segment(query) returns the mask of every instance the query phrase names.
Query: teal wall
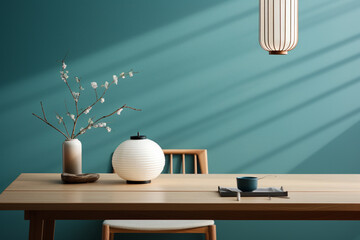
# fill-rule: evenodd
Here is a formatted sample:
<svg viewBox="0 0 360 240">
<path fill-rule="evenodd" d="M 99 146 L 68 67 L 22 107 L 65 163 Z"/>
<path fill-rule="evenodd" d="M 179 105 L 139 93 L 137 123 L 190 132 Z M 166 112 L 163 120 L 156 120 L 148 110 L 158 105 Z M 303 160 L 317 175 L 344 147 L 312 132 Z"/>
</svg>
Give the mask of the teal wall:
<svg viewBox="0 0 360 240">
<path fill-rule="evenodd" d="M 64 113 L 64 100 L 67 89 L 59 77 L 59 60 L 69 51 L 67 61 L 70 73 L 82 77 L 87 91 L 91 81 L 103 82 L 111 79 L 113 74 L 134 68 L 140 72 L 135 78 L 122 80 L 118 87 L 111 88 L 101 110 L 107 112 L 124 103 L 143 109 L 144 112 L 124 111 L 122 116 L 111 119 L 112 133 L 97 129 L 79 137 L 83 144 L 83 172 L 106 172 L 110 170 L 110 157 L 116 146 L 138 130 L 155 140 L 164 148 L 208 148 L 210 172 L 215 173 L 358 173 L 360 169 L 360 31 L 359 26 L 360 0 L 299 0 L 299 45 L 286 56 L 270 56 L 258 45 L 258 0 L 184 0 L 180 1 L 158 0 L 70 1 L 21 0 L 3 2 L 0 10 L 1 28 L 0 45 L 1 49 L 0 102 L 0 187 L 1 191 L 22 172 L 61 172 L 61 150 L 62 136 L 33 117 L 32 112 L 41 113 L 39 101 L 43 101 L 49 118 L 55 122 L 55 111 Z M 360 240 L 360 222 L 236 221 L 217 221 L 219 239 L 320 239 L 335 240 L 339 239 Z M 101 221 L 58 221 L 55 239 L 100 239 Z M 0 214 L 0 239 L 26 239 L 28 225 L 21 212 L 2 212 Z M 93 96 L 89 94 L 83 98 L 90 101 Z M 141 239 L 138 234 L 127 239 Z M 165 239 L 169 236 L 157 236 L 156 239 Z M 188 239 L 199 239 L 198 235 Z"/>
</svg>

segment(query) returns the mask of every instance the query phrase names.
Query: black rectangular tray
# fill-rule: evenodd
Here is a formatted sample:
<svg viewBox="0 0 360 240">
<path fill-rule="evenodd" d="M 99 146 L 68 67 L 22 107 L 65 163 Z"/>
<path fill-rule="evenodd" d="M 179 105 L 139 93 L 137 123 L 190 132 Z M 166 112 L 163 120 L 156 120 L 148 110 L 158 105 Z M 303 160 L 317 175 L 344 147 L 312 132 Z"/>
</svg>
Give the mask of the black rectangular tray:
<svg viewBox="0 0 360 240">
<path fill-rule="evenodd" d="M 252 192 L 243 192 L 236 188 L 230 188 L 222 187 L 218 186 L 218 191 L 221 197 L 236 197 L 238 192 L 240 193 L 241 197 L 286 197 L 288 196 L 288 192 L 283 190 L 283 188 L 267 187 L 269 188 L 259 188 L 255 190 Z"/>
</svg>

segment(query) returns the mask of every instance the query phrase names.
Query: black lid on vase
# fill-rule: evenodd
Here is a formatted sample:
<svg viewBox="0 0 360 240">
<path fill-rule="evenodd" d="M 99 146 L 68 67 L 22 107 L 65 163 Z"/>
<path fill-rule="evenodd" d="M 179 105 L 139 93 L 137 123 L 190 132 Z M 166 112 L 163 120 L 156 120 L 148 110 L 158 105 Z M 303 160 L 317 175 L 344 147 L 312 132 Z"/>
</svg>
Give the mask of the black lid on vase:
<svg viewBox="0 0 360 240">
<path fill-rule="evenodd" d="M 130 139 L 133 140 L 141 140 L 146 139 L 148 138 L 144 135 L 140 135 L 138 131 L 137 136 L 131 136 Z"/>
</svg>

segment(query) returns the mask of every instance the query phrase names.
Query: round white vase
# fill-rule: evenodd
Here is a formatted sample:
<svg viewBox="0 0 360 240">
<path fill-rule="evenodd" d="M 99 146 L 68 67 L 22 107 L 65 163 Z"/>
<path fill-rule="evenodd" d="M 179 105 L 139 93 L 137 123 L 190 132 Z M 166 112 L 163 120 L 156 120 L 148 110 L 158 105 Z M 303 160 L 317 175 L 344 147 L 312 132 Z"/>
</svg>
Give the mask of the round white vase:
<svg viewBox="0 0 360 240">
<path fill-rule="evenodd" d="M 81 142 L 77 139 L 70 139 L 64 141 L 62 146 L 63 152 L 63 173 L 80 174 L 82 173 L 82 146 Z"/>
<path fill-rule="evenodd" d="M 126 140 L 117 147 L 113 155 L 112 159 L 112 163 L 114 170 L 119 176 L 127 181 L 127 183 L 139 183 L 141 184 L 146 183 L 150 183 L 152 179 L 154 179 L 160 175 L 164 167 L 165 163 L 165 157 L 163 151 L 159 145 L 153 141 L 148 139 L 147 140 L 145 136 L 136 136 L 132 136 L 130 140 Z"/>
</svg>

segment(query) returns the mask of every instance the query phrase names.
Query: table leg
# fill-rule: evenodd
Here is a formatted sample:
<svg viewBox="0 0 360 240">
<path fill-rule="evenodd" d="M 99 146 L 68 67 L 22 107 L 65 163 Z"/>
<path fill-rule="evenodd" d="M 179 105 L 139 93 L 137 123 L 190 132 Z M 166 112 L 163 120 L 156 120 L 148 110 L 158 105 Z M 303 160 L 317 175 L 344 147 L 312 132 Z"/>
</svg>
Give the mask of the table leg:
<svg viewBox="0 0 360 240">
<path fill-rule="evenodd" d="M 43 229 L 44 221 L 35 213 L 31 213 L 29 217 L 30 223 L 29 236 L 29 240 L 43 240 Z"/>
<path fill-rule="evenodd" d="M 43 220 L 43 240 L 53 240 L 54 238 L 55 222 L 55 220 Z"/>
<path fill-rule="evenodd" d="M 30 220 L 29 239 L 30 240 L 53 240 L 54 238 L 55 220 L 50 218 L 49 220 L 49 216 L 40 211 L 25 211 L 25 220 Z"/>
</svg>

